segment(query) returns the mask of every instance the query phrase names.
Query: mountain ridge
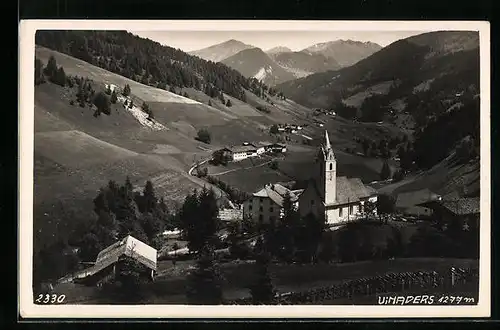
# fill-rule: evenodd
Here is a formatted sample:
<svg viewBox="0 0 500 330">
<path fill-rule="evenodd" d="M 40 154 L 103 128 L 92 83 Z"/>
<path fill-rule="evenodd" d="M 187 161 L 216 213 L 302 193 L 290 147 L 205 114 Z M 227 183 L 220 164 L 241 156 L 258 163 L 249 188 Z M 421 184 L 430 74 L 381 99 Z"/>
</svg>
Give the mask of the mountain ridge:
<svg viewBox="0 0 500 330">
<path fill-rule="evenodd" d="M 250 45 L 234 39 L 230 39 L 230 40 L 204 48 L 198 50 L 187 52 L 191 55 L 197 56 L 203 59 L 215 62 L 219 62 L 240 52 L 246 49 L 254 48 L 255 46 Z"/>
</svg>

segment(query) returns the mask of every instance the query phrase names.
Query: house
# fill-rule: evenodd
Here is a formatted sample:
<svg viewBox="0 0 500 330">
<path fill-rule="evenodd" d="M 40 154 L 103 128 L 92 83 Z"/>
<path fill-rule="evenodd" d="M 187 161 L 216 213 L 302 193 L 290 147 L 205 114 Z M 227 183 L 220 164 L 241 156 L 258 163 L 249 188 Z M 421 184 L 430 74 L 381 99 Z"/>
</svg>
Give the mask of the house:
<svg viewBox="0 0 500 330">
<path fill-rule="evenodd" d="M 268 146 L 267 148 L 269 152 L 278 153 L 285 153 L 287 149 L 286 150 L 286 146 L 281 144 L 276 143 Z"/>
<path fill-rule="evenodd" d="M 103 283 L 113 278 L 120 267 L 123 258 L 132 258 L 145 266 L 144 271 L 141 275 L 153 281 L 157 266 L 157 250 L 132 236 L 130 235 L 104 249 L 99 253 L 95 262 L 92 266 L 71 276 L 70 281 L 99 286 Z"/>
<path fill-rule="evenodd" d="M 438 194 L 434 193 L 428 189 L 420 189 L 422 190 L 401 193 L 397 195 L 395 205 L 396 211 L 404 215 L 417 216 L 426 216 L 428 217 L 432 215 L 432 208 L 422 206 L 421 204 L 430 201 L 436 200 L 440 200 L 442 198 Z"/>
<path fill-rule="evenodd" d="M 239 161 L 250 157 L 254 157 L 257 156 L 257 148 L 251 145 L 244 145 L 242 146 L 236 146 L 229 148 L 228 147 L 232 160 L 235 161 Z"/>
<path fill-rule="evenodd" d="M 473 197 L 469 198 L 460 198 L 447 200 L 443 199 L 434 200 L 425 202 L 419 205 L 430 208 L 433 210 L 433 218 L 435 219 L 444 226 L 447 226 L 455 224 L 469 228 L 478 228 L 480 217 L 480 201 L 479 197 Z"/>
<path fill-rule="evenodd" d="M 330 225 L 335 225 L 356 220 L 365 215 L 365 206 L 367 202 L 376 203 L 377 199 L 377 191 L 374 189 L 363 184 L 359 178 L 336 177 L 336 159 L 328 137 L 328 131 L 325 134 L 325 144 L 320 147 L 318 153 L 316 160 L 316 170 L 307 183 L 307 185 L 299 199 L 299 211 L 302 217 L 311 214 L 317 217 L 324 217 L 326 223 Z"/>
<path fill-rule="evenodd" d="M 283 215 L 283 203 L 287 194 L 289 194 L 294 207 L 298 209 L 298 197 L 303 190 L 297 190 L 293 191 L 280 184 L 266 184 L 263 188 L 252 194 L 250 198 L 243 203 L 243 215 L 245 219 L 250 219 L 256 222 L 263 223 L 276 223 Z"/>
<path fill-rule="evenodd" d="M 269 143 L 262 142 L 258 142 L 256 143 L 252 143 L 248 144 L 256 148 L 257 155 L 259 155 L 264 154 L 267 150 L 267 146 L 268 148 Z"/>
</svg>

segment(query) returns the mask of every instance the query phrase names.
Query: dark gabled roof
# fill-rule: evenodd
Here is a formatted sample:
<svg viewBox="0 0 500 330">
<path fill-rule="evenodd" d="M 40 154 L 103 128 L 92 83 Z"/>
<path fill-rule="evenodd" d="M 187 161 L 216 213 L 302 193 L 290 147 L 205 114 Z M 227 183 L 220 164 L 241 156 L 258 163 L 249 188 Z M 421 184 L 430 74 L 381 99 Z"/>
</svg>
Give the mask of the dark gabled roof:
<svg viewBox="0 0 500 330">
<path fill-rule="evenodd" d="M 256 147 L 249 145 L 243 145 L 241 146 L 234 146 L 230 148 L 229 148 L 233 153 L 246 152 L 256 151 Z"/>
<path fill-rule="evenodd" d="M 371 197 L 377 194 L 376 190 L 370 187 L 365 186 L 359 178 L 349 178 L 342 176 L 336 178 L 336 202 L 332 205 L 339 205 L 358 202 L 362 199 Z M 308 182 L 308 184 L 312 185 L 318 196 L 321 196 L 321 194 L 316 181 L 313 177 Z"/>
<path fill-rule="evenodd" d="M 424 206 L 432 208 L 438 207 L 443 208 L 452 213 L 456 215 L 465 215 L 480 214 L 480 201 L 479 197 L 474 197 L 472 198 L 461 198 L 449 200 L 438 200 L 426 202 L 418 204 L 420 206 Z"/>
<path fill-rule="evenodd" d="M 441 201 L 442 206 L 451 212 L 457 215 L 461 215 L 480 214 L 480 200 L 478 196 L 474 198 L 463 198 L 452 200 L 447 200 Z"/>
<path fill-rule="evenodd" d="M 270 198 L 273 202 L 280 206 L 283 206 L 284 199 L 287 193 L 289 193 L 292 202 L 296 202 L 298 199 L 298 195 L 302 191 L 292 191 L 285 187 L 280 184 L 267 184 L 261 189 L 253 194 L 253 196 L 258 197 Z"/>
</svg>

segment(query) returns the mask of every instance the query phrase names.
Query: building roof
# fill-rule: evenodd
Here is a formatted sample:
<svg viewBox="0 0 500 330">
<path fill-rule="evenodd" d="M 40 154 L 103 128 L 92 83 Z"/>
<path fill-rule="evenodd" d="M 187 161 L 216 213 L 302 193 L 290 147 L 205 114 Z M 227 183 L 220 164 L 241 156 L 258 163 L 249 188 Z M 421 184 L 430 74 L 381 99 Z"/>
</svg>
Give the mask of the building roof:
<svg viewBox="0 0 500 330">
<path fill-rule="evenodd" d="M 234 153 L 245 152 L 249 152 L 256 151 L 256 147 L 255 147 L 251 145 L 243 145 L 241 146 L 234 146 L 227 149 L 231 150 Z"/>
<path fill-rule="evenodd" d="M 456 215 L 465 215 L 480 214 L 480 201 L 479 197 L 474 197 L 472 198 L 460 198 L 449 200 L 445 200 L 425 202 L 418 205 L 434 208 L 439 207 L 443 208 Z"/>
<path fill-rule="evenodd" d="M 415 191 L 401 193 L 397 195 L 396 204 L 395 206 L 398 208 L 406 208 L 414 206 L 423 206 L 419 204 L 421 204 L 430 201 L 438 200 L 442 197 L 433 192 L 426 188 L 427 189 L 423 189 Z"/>
<path fill-rule="evenodd" d="M 65 282 L 73 280 L 71 279 L 83 278 L 94 275 L 117 262 L 121 256 L 125 255 L 134 259 L 152 270 L 156 270 L 157 266 L 157 250 L 130 235 L 102 250 L 98 255 L 95 264 L 90 267 L 76 273 L 74 275 L 63 277 L 59 282 Z"/>
<path fill-rule="evenodd" d="M 298 195 L 303 191 L 292 191 L 280 184 L 268 184 L 263 188 L 253 194 L 253 196 L 258 197 L 269 198 L 275 203 L 280 206 L 283 206 L 284 199 L 287 193 L 289 193 L 292 202 L 296 202 L 298 199 Z"/>
<path fill-rule="evenodd" d="M 374 188 L 366 186 L 362 182 L 359 178 L 348 178 L 344 176 L 339 176 L 341 177 L 336 177 L 336 199 L 335 203 L 328 205 L 332 206 L 358 202 L 362 199 L 368 198 L 377 194 L 377 192 Z M 313 177 L 308 181 L 314 188 L 319 197 L 321 194 L 316 181 Z"/>
</svg>

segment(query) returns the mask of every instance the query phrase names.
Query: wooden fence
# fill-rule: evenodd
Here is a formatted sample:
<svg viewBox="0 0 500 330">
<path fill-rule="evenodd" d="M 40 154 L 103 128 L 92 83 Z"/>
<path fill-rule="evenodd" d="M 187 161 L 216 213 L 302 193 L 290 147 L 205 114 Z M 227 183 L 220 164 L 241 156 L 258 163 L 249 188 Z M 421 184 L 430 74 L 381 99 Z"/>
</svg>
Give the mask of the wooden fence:
<svg viewBox="0 0 500 330">
<path fill-rule="evenodd" d="M 479 283 L 479 273 L 477 268 L 452 268 L 446 271 L 437 272 L 433 271 L 421 271 L 401 273 L 389 273 L 378 276 L 347 281 L 339 284 L 297 292 L 277 293 L 274 304 L 286 305 L 305 304 L 315 304 L 327 301 L 332 301 L 338 299 L 346 299 L 359 298 L 381 294 L 391 293 L 420 292 L 428 291 L 432 292 L 447 291 L 451 291 L 454 287 L 471 283 Z M 252 297 L 248 297 L 231 301 L 227 304 L 244 305 L 252 305 Z"/>
</svg>

